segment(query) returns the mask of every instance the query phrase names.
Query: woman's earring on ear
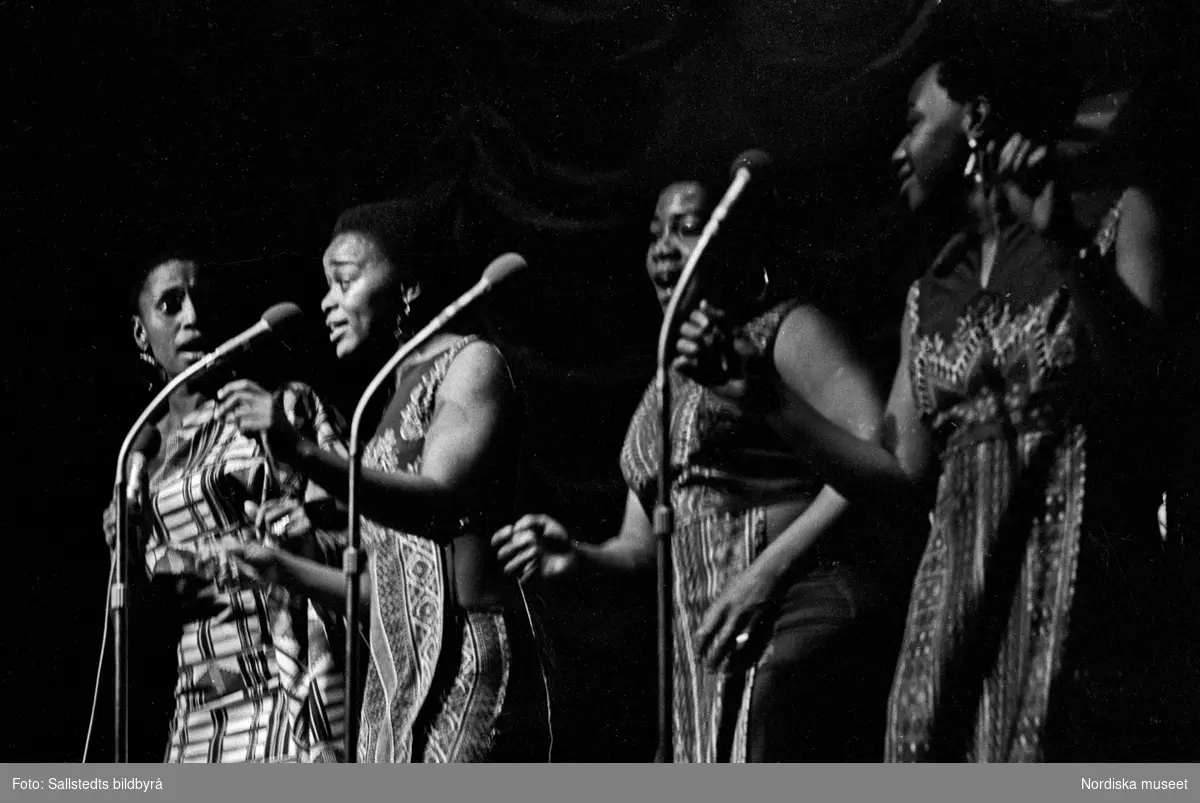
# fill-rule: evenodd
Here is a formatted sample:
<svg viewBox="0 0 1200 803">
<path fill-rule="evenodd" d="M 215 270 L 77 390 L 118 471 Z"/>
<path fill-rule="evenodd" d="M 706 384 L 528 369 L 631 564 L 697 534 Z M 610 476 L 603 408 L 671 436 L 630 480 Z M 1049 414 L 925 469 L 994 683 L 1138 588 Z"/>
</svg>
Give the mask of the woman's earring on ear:
<svg viewBox="0 0 1200 803">
<path fill-rule="evenodd" d="M 974 186 L 988 190 L 987 183 L 987 161 L 986 144 L 975 137 L 976 136 L 968 134 L 968 143 L 970 154 L 964 169 L 964 177 L 969 179 Z"/>
<path fill-rule="evenodd" d="M 760 291 L 756 300 L 759 303 L 764 302 L 768 296 L 770 287 L 770 277 L 768 269 L 764 266 L 762 269 L 762 286 Z"/>
<path fill-rule="evenodd" d="M 409 337 L 409 333 L 407 327 L 407 323 L 411 320 L 412 312 L 412 300 L 415 296 L 406 291 L 402 296 L 403 308 L 401 312 L 397 313 L 394 334 L 398 343 L 405 343 Z"/>
<path fill-rule="evenodd" d="M 979 158 L 978 142 L 974 136 L 968 135 L 967 140 L 970 153 L 964 169 L 963 177 L 972 179 L 973 183 L 978 184 L 982 182 L 982 176 L 980 171 Z"/>
<path fill-rule="evenodd" d="M 138 347 L 138 358 L 142 368 L 142 376 L 147 386 L 147 390 L 153 392 L 166 381 L 166 374 L 154 357 L 149 348 Z"/>
</svg>

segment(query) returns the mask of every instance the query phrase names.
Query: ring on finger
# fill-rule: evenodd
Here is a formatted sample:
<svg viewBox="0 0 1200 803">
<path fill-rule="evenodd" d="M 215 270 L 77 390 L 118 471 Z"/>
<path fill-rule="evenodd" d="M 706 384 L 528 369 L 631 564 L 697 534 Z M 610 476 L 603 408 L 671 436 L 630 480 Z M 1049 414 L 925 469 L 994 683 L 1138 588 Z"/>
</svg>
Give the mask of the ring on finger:
<svg viewBox="0 0 1200 803">
<path fill-rule="evenodd" d="M 292 516 L 288 515 L 278 520 L 271 525 L 271 533 L 277 536 L 282 536 L 286 531 L 292 520 Z"/>
</svg>

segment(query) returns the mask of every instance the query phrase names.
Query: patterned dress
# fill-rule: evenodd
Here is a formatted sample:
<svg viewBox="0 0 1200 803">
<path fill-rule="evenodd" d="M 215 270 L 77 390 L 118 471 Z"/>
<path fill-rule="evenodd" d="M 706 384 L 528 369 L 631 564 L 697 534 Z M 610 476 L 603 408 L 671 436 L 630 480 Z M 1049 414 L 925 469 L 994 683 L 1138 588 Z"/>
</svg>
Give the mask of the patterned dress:
<svg viewBox="0 0 1200 803">
<path fill-rule="evenodd" d="M 276 587 L 264 588 L 236 583 L 221 566 L 215 546 L 228 536 L 245 541 L 264 538 L 244 512 L 244 503 L 289 496 L 315 502 L 325 493 L 285 466 L 272 467 L 259 441 L 242 435 L 237 428 L 215 417 L 216 401 L 208 401 L 190 413 L 162 445 L 163 460 L 150 477 L 152 532 L 145 554 L 147 568 L 157 584 L 168 583 L 187 612 L 177 651 L 178 675 L 166 762 L 337 762 L 343 731 L 343 679 L 340 668 L 340 619 L 302 597 Z M 309 388 L 295 383 L 282 390 L 285 413 L 298 431 L 327 450 L 345 452 L 330 414 Z M 319 533 L 308 548 L 336 563 L 340 550 L 332 537 Z"/>
<path fill-rule="evenodd" d="M 1136 455 L 1108 419 L 1116 408 L 1105 405 L 1080 331 L 1082 326 L 1061 272 L 1068 256 L 1022 225 L 1003 229 L 989 288 L 979 288 L 976 241 L 961 235 L 949 244 L 927 275 L 912 285 L 906 311 L 911 383 L 920 414 L 933 433 L 941 465 L 931 531 L 910 598 L 907 626 L 889 705 L 887 755 L 889 761 L 1009 761 L 1134 759 L 1119 747 L 1154 724 L 1153 693 L 1141 688 L 1154 662 L 1151 620 L 1163 551 L 1154 529 L 1154 493 L 1143 486 Z M 1100 225 L 1097 245 L 1109 271 L 1120 211 L 1118 203 Z"/>
<path fill-rule="evenodd" d="M 372 583 L 369 666 L 364 693 L 358 753 L 359 762 L 459 762 L 545 760 L 544 710 L 538 707 L 546 692 L 531 695 L 530 670 L 537 666 L 525 611 L 464 609 L 455 602 L 453 539 L 469 525 L 479 526 L 503 500 L 488 495 L 458 523 L 431 522 L 418 533 L 401 532 L 363 519 L 362 526 Z M 437 393 L 455 358 L 477 338 L 464 337 L 429 361 L 407 368 L 374 436 L 364 451 L 363 467 L 393 473 L 419 474 L 426 433 L 435 413 Z M 537 712 L 527 730 L 517 723 L 528 712 Z"/>
<path fill-rule="evenodd" d="M 746 760 L 750 705 L 756 672 L 755 665 L 715 675 L 703 666 L 695 634 L 704 616 L 721 592 L 756 559 L 767 544 L 767 506 L 781 501 L 810 501 L 821 488 L 808 466 L 789 452 L 758 417 L 742 414 L 738 407 L 694 382 L 671 373 L 673 482 L 670 497 L 675 519 L 672 549 L 674 579 L 674 761 L 700 763 Z M 628 485 L 650 517 L 656 504 L 661 448 L 657 390 L 650 385 L 631 421 L 621 456 L 621 466 Z M 782 304 L 744 325 L 746 334 L 768 353 L 780 325 L 794 304 Z"/>
</svg>

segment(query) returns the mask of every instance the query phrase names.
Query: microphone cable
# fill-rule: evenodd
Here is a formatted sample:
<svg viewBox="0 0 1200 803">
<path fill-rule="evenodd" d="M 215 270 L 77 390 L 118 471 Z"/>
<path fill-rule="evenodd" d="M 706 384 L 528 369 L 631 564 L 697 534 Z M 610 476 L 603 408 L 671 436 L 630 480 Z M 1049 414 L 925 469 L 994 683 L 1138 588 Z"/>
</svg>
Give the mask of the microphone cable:
<svg viewBox="0 0 1200 803">
<path fill-rule="evenodd" d="M 538 665 L 545 693 L 547 727 L 548 731 L 548 742 L 547 763 L 552 763 L 554 739 L 550 685 L 542 656 L 538 655 Z M 536 647 L 538 640 L 538 629 L 535 625 L 531 609 L 522 584 L 518 583 L 518 588 L 530 628 L 530 634 L 535 644 L 535 652 L 541 651 Z"/>
<path fill-rule="evenodd" d="M 110 569 L 106 586 L 104 623 L 94 686 L 93 697 L 81 763 L 86 764 L 88 756 L 98 702 L 100 684 L 103 673 L 104 661 L 111 618 L 110 613 L 110 599 L 115 578 L 116 560 L 115 550 L 110 553 Z"/>
</svg>

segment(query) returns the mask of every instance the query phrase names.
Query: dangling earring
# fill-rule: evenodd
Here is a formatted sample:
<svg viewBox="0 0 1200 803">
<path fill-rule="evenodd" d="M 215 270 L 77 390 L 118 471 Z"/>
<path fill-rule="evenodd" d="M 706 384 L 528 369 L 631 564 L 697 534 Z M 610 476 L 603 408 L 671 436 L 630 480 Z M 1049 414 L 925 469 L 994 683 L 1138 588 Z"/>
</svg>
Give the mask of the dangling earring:
<svg viewBox="0 0 1200 803">
<path fill-rule="evenodd" d="M 987 179 L 986 172 L 986 159 L 985 146 L 973 135 L 968 134 L 968 143 L 970 154 L 965 166 L 963 175 L 971 181 L 976 187 L 982 187 L 986 192 L 988 188 L 984 185 Z"/>
<path fill-rule="evenodd" d="M 165 382 L 166 377 L 165 372 L 155 359 L 149 349 L 145 348 L 138 348 L 138 356 L 142 369 L 141 373 L 147 385 L 147 390 L 153 392 L 157 387 Z"/>
<path fill-rule="evenodd" d="M 404 301 L 404 310 L 396 314 L 396 319 L 394 329 L 394 336 L 397 343 L 404 343 L 408 338 L 408 333 L 405 325 L 411 314 L 411 305 L 406 298 Z"/>
<path fill-rule="evenodd" d="M 404 290 L 402 296 L 403 310 L 397 314 L 394 332 L 395 337 L 398 343 L 403 343 L 407 341 L 410 335 L 407 325 L 412 316 L 412 301 L 418 297 L 420 292 L 419 288 L 413 288 Z"/>
<path fill-rule="evenodd" d="M 769 272 L 765 266 L 762 269 L 762 287 L 756 299 L 756 304 L 761 304 L 767 299 L 770 287 L 770 279 Z"/>
</svg>

